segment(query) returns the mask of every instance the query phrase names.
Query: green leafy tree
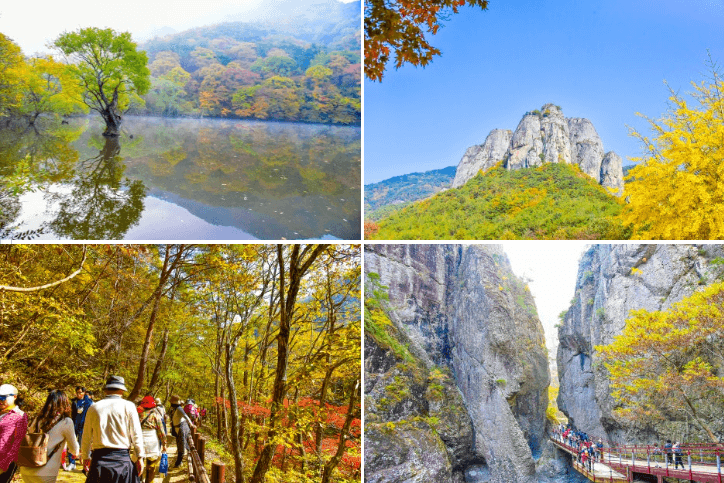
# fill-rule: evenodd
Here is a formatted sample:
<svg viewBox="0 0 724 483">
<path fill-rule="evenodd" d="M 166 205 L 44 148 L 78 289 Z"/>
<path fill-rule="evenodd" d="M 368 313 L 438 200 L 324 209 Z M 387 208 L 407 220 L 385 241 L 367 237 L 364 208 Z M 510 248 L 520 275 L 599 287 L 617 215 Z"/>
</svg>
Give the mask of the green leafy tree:
<svg viewBox="0 0 724 483">
<path fill-rule="evenodd" d="M 138 51 L 128 32 L 118 33 L 111 29 L 83 28 L 76 32 L 63 33 L 55 41 L 54 46 L 65 55 L 70 62 L 72 72 L 84 88 L 83 102 L 102 116 L 106 124 L 105 136 L 118 136 L 122 120 L 121 114 L 128 108 L 132 98 L 146 93 L 150 87 L 150 74 L 147 64 L 148 60 L 145 51 Z"/>
<path fill-rule="evenodd" d="M 440 51 L 427 41 L 425 33 L 436 34 L 450 13 L 458 13 L 459 7 L 466 5 L 487 9 L 488 0 L 365 0 L 365 74 L 369 79 L 381 81 L 387 64 L 393 53 L 395 58 L 395 67 L 398 68 L 406 63 L 423 66 L 427 65 L 435 55 L 440 55 Z"/>
<path fill-rule="evenodd" d="M 258 59 L 251 65 L 250 70 L 259 74 L 266 78 L 274 76 L 289 77 L 297 72 L 297 63 L 292 59 L 285 56 L 274 56 L 263 59 Z"/>
<path fill-rule="evenodd" d="M 610 382 L 614 397 L 619 403 L 616 413 L 621 417 L 642 425 L 687 419 L 698 425 L 713 443 L 720 442 L 710 422 L 720 420 L 721 407 L 724 403 L 724 378 L 721 373 L 724 362 L 724 326 L 721 322 L 721 315 L 724 308 L 724 283 L 717 283 L 685 299 L 664 311 L 633 310 L 623 332 L 609 345 L 596 347 L 610 373 Z"/>
</svg>

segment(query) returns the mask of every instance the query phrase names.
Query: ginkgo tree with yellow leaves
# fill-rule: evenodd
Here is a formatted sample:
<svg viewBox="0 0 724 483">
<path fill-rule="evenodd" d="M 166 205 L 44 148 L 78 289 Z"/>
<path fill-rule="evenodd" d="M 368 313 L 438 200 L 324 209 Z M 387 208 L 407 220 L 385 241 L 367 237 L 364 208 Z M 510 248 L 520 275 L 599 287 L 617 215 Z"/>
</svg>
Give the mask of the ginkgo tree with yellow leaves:
<svg viewBox="0 0 724 483">
<path fill-rule="evenodd" d="M 658 120 L 648 119 L 654 134 L 650 138 L 633 129 L 632 134 L 641 140 L 645 149 L 644 157 L 632 159 L 640 163 L 628 174 L 624 197 L 628 202 L 621 214 L 622 221 L 633 229 L 633 239 L 683 239 L 696 240 L 719 239 L 724 238 L 724 83 L 715 63 L 710 59 L 710 78 L 694 84 L 691 102 L 671 91 L 669 114 Z"/>
<path fill-rule="evenodd" d="M 17 113 L 27 119 L 30 125 L 34 125 L 38 117 L 44 113 L 52 113 L 57 116 L 88 112 L 87 106 L 81 101 L 82 95 L 82 89 L 72 76 L 69 66 L 56 61 L 51 57 L 46 58 L 32 58 L 16 67 L 18 75 L 21 80 L 20 85 L 23 100 L 21 105 L 17 107 Z"/>
<path fill-rule="evenodd" d="M 632 310 L 622 334 L 614 338 L 613 344 L 595 347 L 609 372 L 612 394 L 618 405 L 615 415 L 644 427 L 670 421 L 690 421 L 697 425 L 712 442 L 720 443 L 714 424 L 721 419 L 721 412 L 724 407 L 724 378 L 721 373 L 724 365 L 724 282 L 718 282 L 663 311 Z"/>
</svg>

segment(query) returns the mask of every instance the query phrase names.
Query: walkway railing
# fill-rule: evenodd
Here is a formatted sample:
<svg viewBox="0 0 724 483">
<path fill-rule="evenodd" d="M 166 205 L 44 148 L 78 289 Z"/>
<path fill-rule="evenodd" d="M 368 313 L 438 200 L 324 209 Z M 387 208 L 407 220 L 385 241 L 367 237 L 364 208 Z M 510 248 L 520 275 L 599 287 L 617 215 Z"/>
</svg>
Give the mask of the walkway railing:
<svg viewBox="0 0 724 483">
<path fill-rule="evenodd" d="M 187 458 L 189 477 L 189 482 L 208 483 L 223 483 L 225 479 L 225 464 L 216 461 L 212 463 L 212 474 L 210 478 L 204 466 L 205 462 L 205 456 L 206 438 L 197 433 L 196 428 L 192 428 L 188 436 L 188 446 L 189 450 Z"/>
<path fill-rule="evenodd" d="M 603 455 L 598 461 L 608 467 L 611 472 L 615 471 L 626 475 L 630 478 L 633 473 L 643 473 L 663 477 L 670 477 L 705 483 L 724 483 L 722 472 L 722 455 L 724 448 L 712 445 L 695 444 L 680 447 L 681 454 L 675 453 L 673 449 L 647 445 L 616 445 L 603 448 Z M 578 455 L 579 445 L 568 444 L 559 434 L 551 438 L 555 444 L 573 455 Z M 586 474 L 592 481 L 609 481 L 593 478 Z"/>
</svg>

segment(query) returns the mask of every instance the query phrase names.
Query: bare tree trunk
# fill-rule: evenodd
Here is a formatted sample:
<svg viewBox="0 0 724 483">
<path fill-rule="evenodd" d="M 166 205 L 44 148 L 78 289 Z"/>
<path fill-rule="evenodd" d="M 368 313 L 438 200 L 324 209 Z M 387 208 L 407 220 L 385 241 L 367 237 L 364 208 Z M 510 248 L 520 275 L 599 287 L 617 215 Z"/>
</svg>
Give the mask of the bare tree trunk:
<svg viewBox="0 0 724 483">
<path fill-rule="evenodd" d="M 239 435 L 239 419 L 238 408 L 236 404 L 237 397 L 233 371 L 233 358 L 236 348 L 236 342 L 226 343 L 225 366 L 225 377 L 229 393 L 231 426 L 230 431 L 232 448 L 235 464 L 235 479 L 236 483 L 244 483 L 244 463 Z"/>
<path fill-rule="evenodd" d="M 329 483 L 332 473 L 338 464 L 345 452 L 345 445 L 351 424 L 351 423 L 355 416 L 354 408 L 355 408 L 357 401 L 360 397 L 360 381 L 358 378 L 354 383 L 347 409 L 347 413 L 340 436 L 340 439 L 336 453 L 325 465 L 321 483 Z"/>
<path fill-rule="evenodd" d="M 285 269 L 283 245 L 277 245 L 277 250 L 279 269 L 279 292 L 280 314 L 279 331 L 277 337 L 277 364 L 273 389 L 268 438 L 259 458 L 252 477 L 249 483 L 263 483 L 276 448 L 275 438 L 278 434 L 283 406 L 283 400 L 286 390 L 286 377 L 288 357 L 288 345 L 290 334 L 290 324 L 296 304 L 296 300 L 302 279 L 315 260 L 325 251 L 328 245 L 319 245 L 312 249 L 311 245 L 307 245 L 300 254 L 300 245 L 293 245 L 290 249 L 288 281 Z"/>
<path fill-rule="evenodd" d="M 106 124 L 106 128 L 103 135 L 107 137 L 118 137 L 120 134 L 120 127 L 123 119 L 118 111 L 118 88 L 115 89 L 112 100 L 109 103 L 104 94 L 101 86 L 101 93 L 104 103 L 104 109 L 99 111 Z"/>
<path fill-rule="evenodd" d="M 182 259 L 182 255 L 185 249 L 183 245 L 179 246 L 172 262 L 171 245 L 166 245 L 163 266 L 160 273 L 158 285 L 154 294 L 153 306 L 141 355 L 135 384 L 128 397 L 128 400 L 135 401 L 139 396 L 143 387 L 146 367 L 148 360 L 153 334 L 155 324 L 163 293 L 163 289 L 172 272 L 176 270 Z"/>
<path fill-rule="evenodd" d="M 163 364 L 167 350 L 168 345 L 169 333 L 170 329 L 167 327 L 164 331 L 163 337 L 162 348 L 153 371 L 151 379 L 149 383 L 149 389 L 153 392 L 158 383 L 160 376 L 161 368 Z"/>
</svg>

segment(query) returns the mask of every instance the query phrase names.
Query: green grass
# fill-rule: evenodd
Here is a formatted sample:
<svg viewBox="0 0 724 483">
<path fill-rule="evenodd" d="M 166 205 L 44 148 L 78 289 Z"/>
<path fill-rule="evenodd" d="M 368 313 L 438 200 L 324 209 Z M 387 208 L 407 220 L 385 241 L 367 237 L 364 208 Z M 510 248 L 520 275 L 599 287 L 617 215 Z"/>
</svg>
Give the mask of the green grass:
<svg viewBox="0 0 724 483">
<path fill-rule="evenodd" d="M 478 175 L 461 188 L 448 190 L 424 201 L 414 203 L 379 221 L 379 230 L 369 238 L 384 240 L 408 239 L 412 240 L 453 239 L 467 240 L 478 239 L 626 239 L 631 235 L 616 218 L 622 207 L 622 202 L 573 165 L 548 163 L 540 167 L 510 171 L 498 166 L 483 175 Z"/>
</svg>

